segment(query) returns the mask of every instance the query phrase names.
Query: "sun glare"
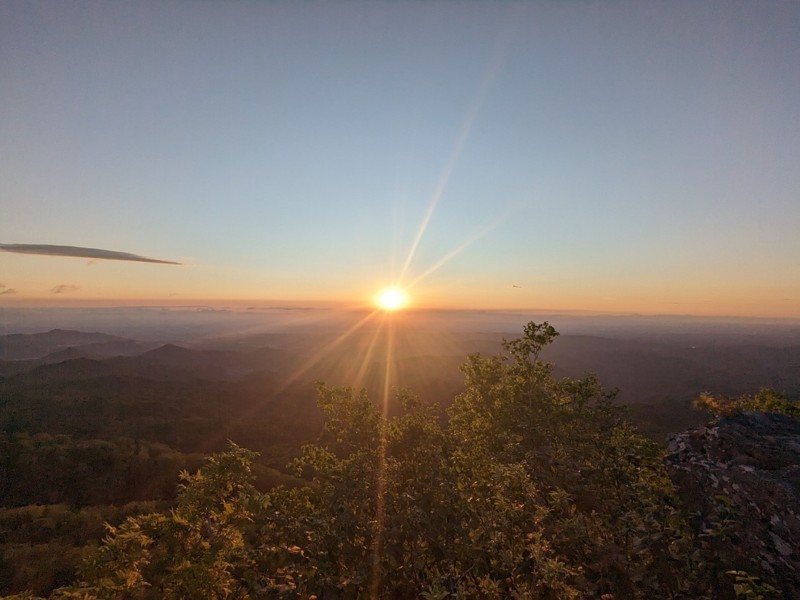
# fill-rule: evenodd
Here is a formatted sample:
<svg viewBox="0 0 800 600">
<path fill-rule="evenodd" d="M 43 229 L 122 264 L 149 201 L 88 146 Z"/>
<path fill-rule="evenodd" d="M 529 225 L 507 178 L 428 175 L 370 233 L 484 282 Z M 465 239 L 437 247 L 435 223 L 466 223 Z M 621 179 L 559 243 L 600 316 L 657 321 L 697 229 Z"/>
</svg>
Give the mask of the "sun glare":
<svg viewBox="0 0 800 600">
<path fill-rule="evenodd" d="M 407 304 L 408 301 L 407 296 L 404 291 L 396 287 L 389 287 L 380 291 L 376 297 L 376 304 L 385 311 L 392 312 L 404 308 Z"/>
</svg>

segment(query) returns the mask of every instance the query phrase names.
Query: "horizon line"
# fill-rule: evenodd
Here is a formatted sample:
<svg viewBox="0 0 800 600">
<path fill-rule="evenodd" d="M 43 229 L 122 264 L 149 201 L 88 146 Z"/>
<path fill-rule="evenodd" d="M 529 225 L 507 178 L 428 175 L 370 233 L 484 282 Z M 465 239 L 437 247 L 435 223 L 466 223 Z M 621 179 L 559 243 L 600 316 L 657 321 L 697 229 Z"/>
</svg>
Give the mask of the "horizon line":
<svg viewBox="0 0 800 600">
<path fill-rule="evenodd" d="M 171 301 L 163 299 L 110 300 L 106 298 L 59 299 L 43 298 L 26 299 L 20 302 L 20 298 L 0 299 L 0 311 L 10 309 L 18 310 L 37 309 L 59 310 L 80 309 L 167 309 L 174 310 L 189 309 L 193 310 L 204 309 L 243 313 L 273 310 L 330 310 L 342 312 L 359 312 L 374 310 L 374 306 L 367 302 L 280 300 L 228 299 L 198 299 L 187 301 Z M 518 307 L 514 308 L 492 307 L 410 306 L 397 314 L 449 313 L 536 314 L 548 316 L 562 315 L 575 316 L 662 318 L 699 318 L 772 320 L 800 322 L 800 315 L 733 314 L 729 313 L 714 314 L 649 312 L 638 310 L 619 311 L 591 309 L 549 308 Z"/>
</svg>

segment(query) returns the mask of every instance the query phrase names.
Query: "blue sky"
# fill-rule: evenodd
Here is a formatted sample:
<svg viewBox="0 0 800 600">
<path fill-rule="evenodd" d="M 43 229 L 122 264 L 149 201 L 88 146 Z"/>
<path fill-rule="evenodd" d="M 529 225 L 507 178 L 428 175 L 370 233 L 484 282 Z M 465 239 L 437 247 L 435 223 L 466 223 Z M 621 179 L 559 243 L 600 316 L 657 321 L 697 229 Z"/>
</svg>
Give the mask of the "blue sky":
<svg viewBox="0 0 800 600">
<path fill-rule="evenodd" d="M 800 317 L 800 5 L 795 2 L 610 2 L 472 3 L 372 2 L 291 3 L 269 2 L 68 3 L 11 1 L 0 4 L 0 243 L 69 245 L 112 250 L 183 263 L 177 266 L 0 253 L 4 304 L 31 301 L 226 299 L 358 303 L 399 276 L 427 213 L 431 215 L 404 278 L 407 284 L 449 254 L 454 255 L 410 291 L 417 305 L 493 308 L 547 308 L 654 313 L 733 314 Z M 70 294 L 53 294 L 58 285 L 72 285 Z"/>
</svg>

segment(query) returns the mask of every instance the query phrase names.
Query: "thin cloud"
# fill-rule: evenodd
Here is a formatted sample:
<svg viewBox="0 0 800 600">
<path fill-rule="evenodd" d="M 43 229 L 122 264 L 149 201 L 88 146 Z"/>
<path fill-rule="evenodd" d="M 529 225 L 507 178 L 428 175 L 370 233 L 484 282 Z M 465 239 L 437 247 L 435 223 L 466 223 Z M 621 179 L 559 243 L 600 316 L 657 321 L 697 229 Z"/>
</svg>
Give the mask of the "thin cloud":
<svg viewBox="0 0 800 600">
<path fill-rule="evenodd" d="M 15 289 L 0 285 L 0 295 L 8 295 L 15 294 L 19 293 Z"/>
<path fill-rule="evenodd" d="M 130 253 L 102 249 L 60 245 L 38 244 L 6 244 L 0 243 L 0 251 L 25 254 L 86 258 L 93 259 L 126 261 L 178 265 L 183 263 L 150 258 Z"/>
<path fill-rule="evenodd" d="M 78 286 L 66 284 L 61 284 L 54 287 L 50 290 L 52 294 L 57 294 L 73 292 L 78 290 L 79 288 Z"/>
</svg>

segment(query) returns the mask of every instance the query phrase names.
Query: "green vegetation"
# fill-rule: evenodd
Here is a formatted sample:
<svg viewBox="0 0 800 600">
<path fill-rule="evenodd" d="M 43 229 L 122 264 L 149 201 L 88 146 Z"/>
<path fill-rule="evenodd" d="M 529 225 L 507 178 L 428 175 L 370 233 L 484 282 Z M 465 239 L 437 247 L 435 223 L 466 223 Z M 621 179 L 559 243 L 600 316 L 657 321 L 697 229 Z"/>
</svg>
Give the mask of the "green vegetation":
<svg viewBox="0 0 800 600">
<path fill-rule="evenodd" d="M 165 503 L 151 502 L 133 502 L 118 506 L 108 505 L 99 505 L 77 509 L 63 504 L 47 505 L 36 505 L 0 510 L 0 537 L 5 541 L 0 548 L 0 579 L 6 588 L 17 589 L 31 589 L 43 592 L 68 584 L 76 578 L 76 566 L 96 551 L 105 532 L 105 523 L 119 524 L 130 516 L 165 509 Z"/>
<path fill-rule="evenodd" d="M 791 400 L 785 396 L 770 389 L 761 389 L 756 395 L 745 395 L 738 398 L 730 398 L 726 396 L 714 395 L 707 392 L 701 394 L 695 402 L 696 407 L 709 412 L 716 417 L 749 411 L 779 413 L 794 417 L 800 417 L 800 403 Z"/>
<path fill-rule="evenodd" d="M 203 462 L 201 457 L 182 454 L 162 444 L 122 438 L 107 440 L 92 439 L 88 440 L 75 439 L 71 436 L 40 433 L 31 436 L 26 431 L 0 435 L 0 455 L 3 467 L 3 476 L 0 480 L 0 497 L 5 506 L 22 506 L 35 503 L 50 504 L 65 503 L 75 507 L 160 498 L 170 498 L 174 495 L 175 479 L 182 469 L 195 468 Z"/>
<path fill-rule="evenodd" d="M 636 433 L 597 378 L 556 379 L 539 352 L 559 334 L 549 325 L 529 323 L 520 339 L 505 342 L 503 356 L 471 355 L 463 366 L 465 389 L 449 407 L 445 421 L 439 406 L 424 403 L 406 390 L 395 393 L 403 412 L 388 418 L 363 391 L 318 385 L 324 427 L 317 443 L 305 445 L 290 467 L 304 483 L 261 492 L 255 487 L 254 453 L 231 443 L 227 451 L 213 455 L 193 476 L 184 470 L 173 509 L 134 514 L 108 530 L 102 545 L 87 557 L 74 582 L 53 592 L 50 598 L 424 598 L 428 600 L 451 598 L 711 598 L 711 584 L 726 575 L 704 553 L 677 501 L 662 462 L 664 449 Z M 748 593 L 760 592 L 739 572 L 735 583 Z"/>
</svg>

